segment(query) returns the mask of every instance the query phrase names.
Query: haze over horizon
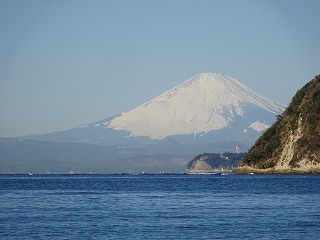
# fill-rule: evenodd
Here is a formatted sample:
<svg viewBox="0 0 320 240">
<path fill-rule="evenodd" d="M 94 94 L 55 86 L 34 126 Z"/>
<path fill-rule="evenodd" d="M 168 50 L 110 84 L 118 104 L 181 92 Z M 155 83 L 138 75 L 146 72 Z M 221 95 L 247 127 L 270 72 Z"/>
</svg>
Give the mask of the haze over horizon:
<svg viewBox="0 0 320 240">
<path fill-rule="evenodd" d="M 0 37 L 0 137 L 18 136 L 65 130 L 112 116 L 131 109 L 159 95 L 198 73 L 205 72 L 214 72 L 227 74 L 268 97 L 283 104 L 288 104 L 296 92 L 316 75 L 320 73 L 318 14 L 320 9 L 320 2 L 316 0 L 302 1 L 204 1 L 93 1 L 34 1 L 5 0 L 0 2 L 0 29 L 2 33 Z"/>
</svg>

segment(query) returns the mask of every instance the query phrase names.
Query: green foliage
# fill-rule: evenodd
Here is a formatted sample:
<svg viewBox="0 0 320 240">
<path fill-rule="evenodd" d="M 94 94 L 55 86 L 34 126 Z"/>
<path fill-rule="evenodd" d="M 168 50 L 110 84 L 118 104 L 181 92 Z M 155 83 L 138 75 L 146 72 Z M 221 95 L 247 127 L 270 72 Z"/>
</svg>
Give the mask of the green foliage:
<svg viewBox="0 0 320 240">
<path fill-rule="evenodd" d="M 259 168 L 271 168 L 275 166 L 281 152 L 283 145 L 289 137 L 290 134 L 297 134 L 298 132 L 301 137 L 296 144 L 294 152 L 294 156 L 290 164 L 292 166 L 297 166 L 297 162 L 304 156 L 311 155 L 312 153 L 320 151 L 320 74 L 298 91 L 292 99 L 290 104 L 281 117 L 277 115 L 277 121 L 260 137 L 249 151 L 246 157 L 242 161 L 240 165 L 242 166 L 246 165 Z"/>
<path fill-rule="evenodd" d="M 273 162 L 268 162 L 267 167 L 266 164 L 262 164 L 262 161 L 266 159 L 272 158 L 272 157 L 274 150 L 280 146 L 280 138 L 278 126 L 277 124 L 273 124 L 270 128 L 268 128 L 265 132 L 257 141 L 255 145 L 251 148 L 246 156 L 241 163 L 241 165 L 249 165 L 251 166 L 264 168 L 273 166 Z"/>
</svg>

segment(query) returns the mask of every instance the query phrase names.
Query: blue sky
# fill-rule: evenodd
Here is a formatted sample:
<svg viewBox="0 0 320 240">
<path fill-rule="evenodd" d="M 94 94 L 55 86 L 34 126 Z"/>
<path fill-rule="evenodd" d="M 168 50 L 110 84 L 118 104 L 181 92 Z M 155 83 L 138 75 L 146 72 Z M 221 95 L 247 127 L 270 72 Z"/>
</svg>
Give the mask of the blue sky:
<svg viewBox="0 0 320 240">
<path fill-rule="evenodd" d="M 288 104 L 296 91 L 320 72 L 320 34 L 319 21 L 320 1 L 304 0 L 299 1 L 289 0 L 266 1 L 252 0 L 198 0 L 143 0 L 87 1 L 76 0 L 34 1 L 0 0 L 0 136 L 18 136 L 35 133 L 42 133 L 63 130 L 99 120 L 131 109 L 156 96 L 200 72 L 213 72 L 224 73 L 239 80 L 248 86 L 281 103 Z"/>
</svg>

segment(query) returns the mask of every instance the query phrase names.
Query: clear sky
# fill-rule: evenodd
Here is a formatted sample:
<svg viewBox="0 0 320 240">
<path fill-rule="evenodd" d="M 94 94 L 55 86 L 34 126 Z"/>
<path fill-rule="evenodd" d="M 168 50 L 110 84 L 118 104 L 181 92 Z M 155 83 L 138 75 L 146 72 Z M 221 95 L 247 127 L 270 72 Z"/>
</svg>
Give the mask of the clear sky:
<svg viewBox="0 0 320 240">
<path fill-rule="evenodd" d="M 106 0 L 102 1 L 60 0 L 49 1 L 35 0 L 0 0 L 0 136 L 5 137 L 65 130 L 124 112 L 151 99 L 200 72 L 211 72 L 224 73 L 242 82 L 248 86 L 281 103 L 288 104 L 296 91 L 320 72 L 320 29 L 319 24 L 320 0 L 303 0 L 299 1 L 289 0 L 220 0 Z"/>
</svg>

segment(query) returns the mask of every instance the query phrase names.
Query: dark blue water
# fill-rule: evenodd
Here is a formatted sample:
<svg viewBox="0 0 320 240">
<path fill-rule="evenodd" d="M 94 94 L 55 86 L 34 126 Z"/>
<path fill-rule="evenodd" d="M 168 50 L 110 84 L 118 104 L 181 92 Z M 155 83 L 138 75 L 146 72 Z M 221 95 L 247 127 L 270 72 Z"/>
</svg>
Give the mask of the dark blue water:
<svg viewBox="0 0 320 240">
<path fill-rule="evenodd" d="M 216 175 L 36 175 L 32 176 L 12 175 L 0 175 L 0 239 L 273 239 L 319 239 L 320 233 L 320 175 L 230 175 L 226 176 Z"/>
</svg>

